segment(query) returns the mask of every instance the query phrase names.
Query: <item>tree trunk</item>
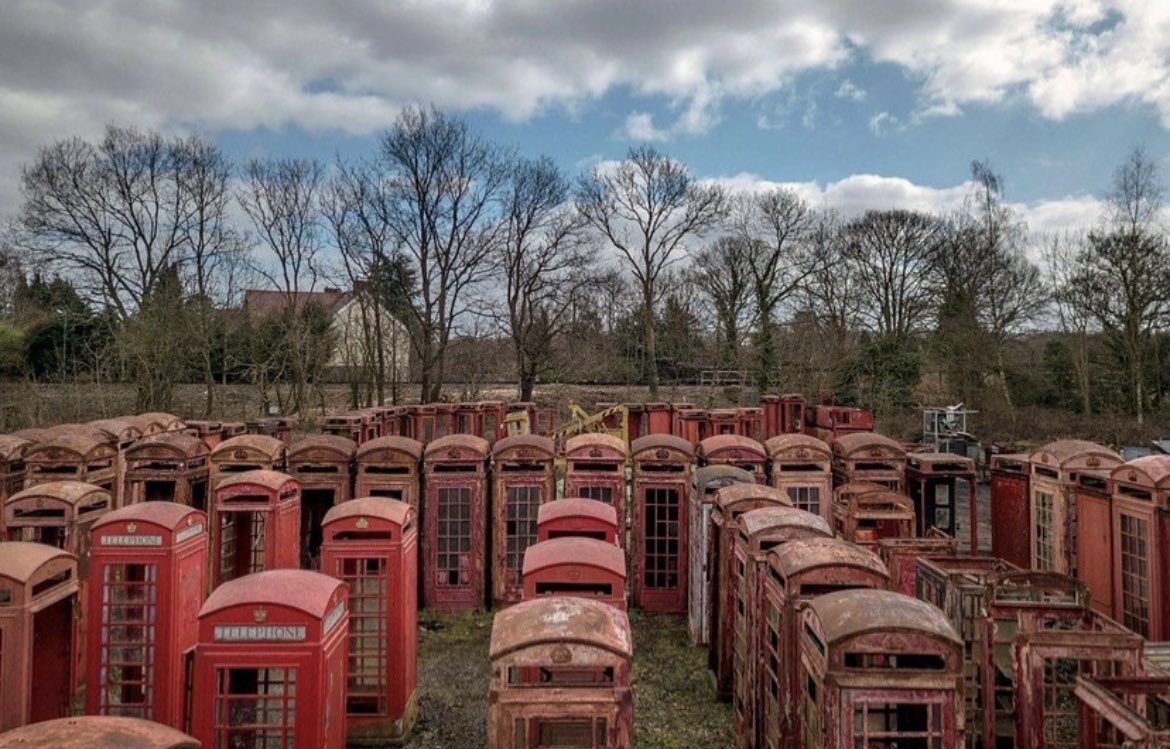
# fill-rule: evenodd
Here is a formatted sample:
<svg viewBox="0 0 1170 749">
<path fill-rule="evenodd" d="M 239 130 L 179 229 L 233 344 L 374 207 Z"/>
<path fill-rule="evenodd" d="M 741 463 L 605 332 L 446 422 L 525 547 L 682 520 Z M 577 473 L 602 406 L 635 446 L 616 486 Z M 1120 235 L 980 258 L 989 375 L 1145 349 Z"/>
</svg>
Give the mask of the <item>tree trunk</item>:
<svg viewBox="0 0 1170 749">
<path fill-rule="evenodd" d="M 649 389 L 649 396 L 652 401 L 656 401 L 658 397 L 659 381 L 656 354 L 656 333 L 653 306 L 653 289 L 646 283 L 643 288 L 643 304 L 645 351 L 647 362 L 646 376 Z"/>
</svg>

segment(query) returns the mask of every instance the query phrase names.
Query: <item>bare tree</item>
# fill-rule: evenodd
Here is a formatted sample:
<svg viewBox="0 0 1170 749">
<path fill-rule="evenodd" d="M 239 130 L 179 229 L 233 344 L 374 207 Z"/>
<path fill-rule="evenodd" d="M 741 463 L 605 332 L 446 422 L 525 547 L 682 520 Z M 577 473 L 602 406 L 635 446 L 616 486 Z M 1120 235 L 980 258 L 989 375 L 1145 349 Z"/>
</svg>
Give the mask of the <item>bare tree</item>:
<svg viewBox="0 0 1170 749">
<path fill-rule="evenodd" d="M 596 282 L 594 271 L 596 250 L 583 233 L 584 223 L 569 201 L 571 184 L 563 173 L 547 156 L 537 160 L 519 159 L 514 163 L 503 196 L 503 229 L 496 258 L 505 282 L 505 308 L 499 317 L 513 344 L 520 401 L 531 401 L 536 379 L 551 368 L 555 344 L 570 316 L 576 298 Z"/>
<path fill-rule="evenodd" d="M 753 243 L 739 236 L 724 236 L 692 255 L 690 275 L 695 285 L 707 299 L 713 312 L 722 366 L 740 369 L 742 341 L 749 323 L 752 306 L 752 263 Z"/>
<path fill-rule="evenodd" d="M 258 240 L 272 255 L 272 263 L 257 263 L 257 270 L 282 297 L 280 312 L 284 342 L 288 349 L 287 366 L 291 370 L 290 393 L 287 401 L 277 388 L 281 410 L 298 413 L 303 407 L 315 355 L 319 347 L 305 318 L 305 293 L 314 291 L 319 275 L 318 254 L 321 248 L 321 221 L 318 209 L 318 195 L 322 182 L 323 171 L 320 163 L 312 160 L 295 159 L 252 160 L 243 166 L 244 182 L 238 196 L 241 207 L 252 221 Z M 263 393 L 267 394 L 268 376 L 261 370 L 258 383 Z M 262 369 L 270 362 L 262 362 Z"/>
<path fill-rule="evenodd" d="M 658 376 L 656 334 L 654 311 L 662 272 L 682 257 L 687 239 L 701 237 L 721 223 L 727 213 L 727 199 L 721 187 L 699 185 L 684 165 L 648 145 L 630 148 L 625 160 L 616 166 L 600 165 L 579 180 L 577 192 L 579 209 L 590 224 L 612 244 L 629 267 L 640 287 L 647 371 L 651 398 L 658 397 Z"/>
<path fill-rule="evenodd" d="M 467 291 L 486 276 L 499 235 L 498 201 L 507 177 L 506 161 L 498 147 L 482 139 L 464 121 L 434 109 L 407 107 L 381 141 L 381 164 L 391 185 L 382 208 L 396 247 L 411 258 L 416 268 L 419 286 L 417 295 L 410 300 L 408 326 L 421 371 L 421 397 L 424 402 L 439 400 L 444 377 L 445 354 L 456 323 L 467 310 Z"/>
<path fill-rule="evenodd" d="M 1051 234 L 1041 238 L 1041 252 L 1044 262 L 1049 297 L 1052 301 L 1059 329 L 1072 340 L 1072 361 L 1081 413 L 1087 415 L 1092 413 L 1092 383 L 1089 350 L 1089 339 L 1093 324 L 1088 302 L 1084 295 L 1086 290 L 1079 282 L 1084 275 L 1080 266 L 1081 259 L 1085 257 L 1083 248 L 1086 242 L 1085 237 Z"/>
</svg>

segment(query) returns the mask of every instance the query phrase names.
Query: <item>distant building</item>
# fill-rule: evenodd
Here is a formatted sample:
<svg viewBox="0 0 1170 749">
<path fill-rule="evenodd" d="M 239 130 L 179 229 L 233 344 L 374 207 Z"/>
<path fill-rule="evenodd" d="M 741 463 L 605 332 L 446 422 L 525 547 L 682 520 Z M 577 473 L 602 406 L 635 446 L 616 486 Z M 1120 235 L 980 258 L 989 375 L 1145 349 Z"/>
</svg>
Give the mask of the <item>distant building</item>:
<svg viewBox="0 0 1170 749">
<path fill-rule="evenodd" d="M 377 363 L 376 332 L 380 328 L 386 381 L 406 381 L 409 377 L 410 345 L 407 328 L 383 306 L 368 295 L 336 288 L 327 288 L 314 292 L 298 292 L 294 304 L 299 309 L 315 304 L 329 317 L 334 341 L 327 365 L 326 377 L 329 381 L 346 382 L 364 379 L 363 373 L 368 363 Z M 262 318 L 282 312 L 289 301 L 285 292 L 266 290 L 246 290 L 244 297 L 244 309 L 250 315 Z"/>
</svg>

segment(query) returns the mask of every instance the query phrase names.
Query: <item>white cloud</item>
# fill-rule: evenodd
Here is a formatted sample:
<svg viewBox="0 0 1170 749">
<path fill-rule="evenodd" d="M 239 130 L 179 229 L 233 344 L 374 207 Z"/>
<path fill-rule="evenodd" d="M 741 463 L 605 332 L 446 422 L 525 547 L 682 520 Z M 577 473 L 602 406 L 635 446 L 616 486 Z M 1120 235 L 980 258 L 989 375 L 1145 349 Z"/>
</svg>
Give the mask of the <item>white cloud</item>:
<svg viewBox="0 0 1170 749">
<path fill-rule="evenodd" d="M 662 142 L 670 139 L 671 135 L 668 131 L 657 128 L 654 124 L 652 114 L 638 112 L 632 112 L 627 118 L 622 128 L 615 133 L 615 137 L 636 141 L 653 142 Z"/>
<path fill-rule="evenodd" d="M 834 94 L 836 98 L 849 99 L 856 102 L 860 102 L 865 100 L 867 96 L 867 92 L 863 89 L 859 87 L 851 81 L 847 79 L 842 83 Z"/>
<path fill-rule="evenodd" d="M 899 124 L 899 119 L 887 111 L 882 111 L 870 118 L 868 122 L 868 127 L 873 134 L 878 137 L 882 137 L 897 128 Z"/>
</svg>

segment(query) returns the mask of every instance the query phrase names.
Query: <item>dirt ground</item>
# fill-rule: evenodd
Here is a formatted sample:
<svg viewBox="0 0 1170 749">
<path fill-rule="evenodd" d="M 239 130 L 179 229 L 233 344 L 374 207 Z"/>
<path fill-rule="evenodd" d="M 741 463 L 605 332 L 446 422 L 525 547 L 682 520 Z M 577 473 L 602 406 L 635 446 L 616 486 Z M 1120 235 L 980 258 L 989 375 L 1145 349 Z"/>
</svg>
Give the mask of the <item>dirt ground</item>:
<svg viewBox="0 0 1170 749">
<path fill-rule="evenodd" d="M 732 744 L 730 704 L 716 702 L 706 669 L 705 651 L 689 645 L 684 619 L 679 616 L 648 614 L 631 612 L 635 652 L 633 672 L 635 747 L 642 749 L 724 749 Z M 421 616 L 420 651 L 420 718 L 405 746 L 411 749 L 472 749 L 485 746 L 489 662 L 487 658 L 492 613 L 441 616 L 424 612 Z"/>
</svg>

